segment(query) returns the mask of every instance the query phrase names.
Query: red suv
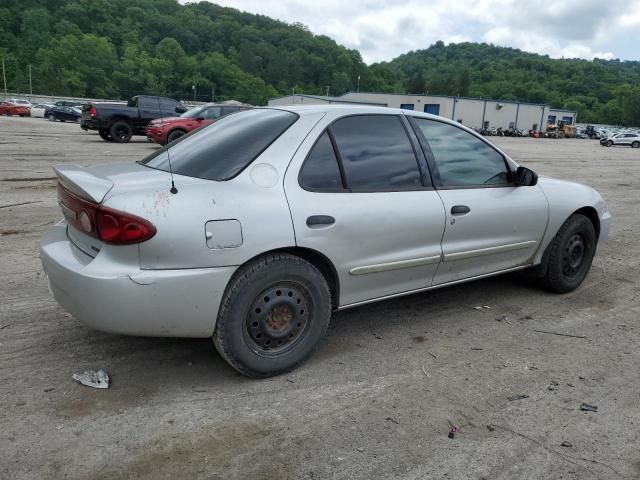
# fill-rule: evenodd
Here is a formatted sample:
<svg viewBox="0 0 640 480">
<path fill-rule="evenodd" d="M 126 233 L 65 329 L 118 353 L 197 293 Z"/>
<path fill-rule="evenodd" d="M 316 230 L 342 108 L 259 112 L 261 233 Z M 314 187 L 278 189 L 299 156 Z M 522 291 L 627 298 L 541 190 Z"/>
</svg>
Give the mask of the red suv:
<svg viewBox="0 0 640 480">
<path fill-rule="evenodd" d="M 25 102 L 27 104 L 18 104 L 11 101 L 4 101 L 0 103 L 0 115 L 18 115 L 22 117 L 26 116 L 30 116 L 30 111 L 29 104 Z"/>
<path fill-rule="evenodd" d="M 233 106 L 210 103 L 196 107 L 184 113 L 180 117 L 158 118 L 153 120 L 147 125 L 146 132 L 147 138 L 151 141 L 164 145 L 174 141 L 180 137 L 191 131 L 206 125 L 213 123 L 218 119 L 224 116 L 248 108 L 243 106 Z"/>
</svg>

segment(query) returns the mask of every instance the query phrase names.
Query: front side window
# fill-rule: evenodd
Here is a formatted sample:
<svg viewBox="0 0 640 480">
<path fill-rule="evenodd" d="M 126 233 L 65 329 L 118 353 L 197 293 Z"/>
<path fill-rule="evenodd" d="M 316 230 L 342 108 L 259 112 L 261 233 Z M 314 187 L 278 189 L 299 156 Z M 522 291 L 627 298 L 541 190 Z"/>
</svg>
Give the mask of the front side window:
<svg viewBox="0 0 640 480">
<path fill-rule="evenodd" d="M 158 150 L 139 163 L 149 167 L 169 172 L 169 161 L 166 150 L 170 149 L 171 165 L 174 173 L 187 176 L 211 180 L 223 181 L 233 178 L 252 162 L 298 119 L 298 115 L 287 111 L 266 108 L 248 110 L 224 117 L 204 128 L 194 130 L 176 141 Z"/>
<path fill-rule="evenodd" d="M 328 133 L 325 131 L 320 137 L 313 147 L 304 163 L 301 171 L 299 180 L 302 187 L 309 190 L 338 191 L 343 189 L 342 179 L 336 156 Z"/>
<path fill-rule="evenodd" d="M 390 190 L 408 190 L 422 188 L 422 181 L 416 157 L 410 140 L 400 118 L 395 115 L 357 115 L 339 119 L 331 125 L 330 129 L 333 134 L 346 177 L 347 187 L 353 191 Z"/>
<path fill-rule="evenodd" d="M 414 118 L 416 124 L 426 139 L 433 155 L 440 184 L 446 187 L 507 185 L 511 183 L 510 175 L 504 157 L 486 143 L 468 132 L 449 124 L 426 119 Z"/>
</svg>

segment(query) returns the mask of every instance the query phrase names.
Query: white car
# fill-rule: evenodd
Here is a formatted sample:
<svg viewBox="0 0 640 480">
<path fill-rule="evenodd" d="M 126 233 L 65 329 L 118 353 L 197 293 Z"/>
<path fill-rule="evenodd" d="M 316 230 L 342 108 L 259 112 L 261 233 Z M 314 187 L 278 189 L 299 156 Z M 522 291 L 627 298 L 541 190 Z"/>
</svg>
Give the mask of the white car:
<svg viewBox="0 0 640 480">
<path fill-rule="evenodd" d="M 51 104 L 39 104 L 31 106 L 31 116 L 33 117 L 37 117 L 44 118 L 45 116 L 45 112 L 54 105 Z"/>
<path fill-rule="evenodd" d="M 637 133 L 619 133 L 600 140 L 600 145 L 610 147 L 615 145 L 630 146 L 633 148 L 640 148 L 640 135 Z"/>
<path fill-rule="evenodd" d="M 598 244 L 607 238 L 612 216 L 600 194 L 586 185 L 538 176 L 471 130 L 454 121 L 414 111 L 364 106 L 314 105 L 244 110 L 194 131 L 139 161 L 86 168 L 68 165 L 57 166 L 59 205 L 66 219 L 46 231 L 41 246 L 41 259 L 54 297 L 73 315 L 98 329 L 121 334 L 196 337 L 212 337 L 223 358 L 244 375 L 262 377 L 285 372 L 306 359 L 326 332 L 333 311 L 532 267 L 550 291 L 562 293 L 576 289 L 586 277 Z"/>
</svg>

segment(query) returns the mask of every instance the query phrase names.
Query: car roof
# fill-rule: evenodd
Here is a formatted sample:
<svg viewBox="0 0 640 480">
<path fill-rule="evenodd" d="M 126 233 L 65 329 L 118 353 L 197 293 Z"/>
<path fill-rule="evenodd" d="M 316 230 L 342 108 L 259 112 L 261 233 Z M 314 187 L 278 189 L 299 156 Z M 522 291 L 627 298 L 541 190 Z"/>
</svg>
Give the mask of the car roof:
<svg viewBox="0 0 640 480">
<path fill-rule="evenodd" d="M 464 125 L 443 117 L 417 111 L 379 106 L 359 105 L 331 104 L 326 105 L 319 104 L 315 105 L 294 105 L 261 107 L 268 108 L 284 110 L 303 115 L 317 113 L 340 112 L 345 115 L 371 114 L 404 115 L 432 119 L 451 124 L 464 127 Z"/>
</svg>

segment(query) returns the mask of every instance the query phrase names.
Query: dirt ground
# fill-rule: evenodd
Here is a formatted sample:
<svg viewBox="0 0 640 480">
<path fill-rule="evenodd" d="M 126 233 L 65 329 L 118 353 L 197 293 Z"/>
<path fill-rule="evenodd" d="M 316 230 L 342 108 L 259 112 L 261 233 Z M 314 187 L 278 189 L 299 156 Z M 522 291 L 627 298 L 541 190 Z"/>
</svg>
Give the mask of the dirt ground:
<svg viewBox="0 0 640 480">
<path fill-rule="evenodd" d="M 494 139 L 518 161 L 543 174 L 587 183 L 601 191 L 615 215 L 609 243 L 601 245 L 586 283 L 572 294 L 556 295 L 540 290 L 525 274 L 509 275 L 388 301 L 335 314 L 328 337 L 308 362 L 290 374 L 258 382 L 239 376 L 221 360 L 209 340 L 136 338 L 96 333 L 66 314 L 49 294 L 38 256 L 38 242 L 45 227 L 62 217 L 56 204 L 52 165 L 64 163 L 87 165 L 139 159 L 156 149 L 141 136 L 125 146 L 102 141 L 97 134 L 82 132 L 77 124 L 52 123 L 41 119 L 1 117 L 0 132 L 0 478 L 5 479 L 328 479 L 640 479 L 640 326 L 640 149 L 600 147 L 597 141 L 514 138 Z M 93 390 L 71 380 L 73 372 L 104 367 L 113 379 L 110 390 Z M 580 412 L 582 401 L 598 407 L 598 412 Z M 453 424 L 460 429 L 453 439 L 447 438 Z M 536 330 L 574 335 L 581 338 L 540 333 Z"/>
</svg>

